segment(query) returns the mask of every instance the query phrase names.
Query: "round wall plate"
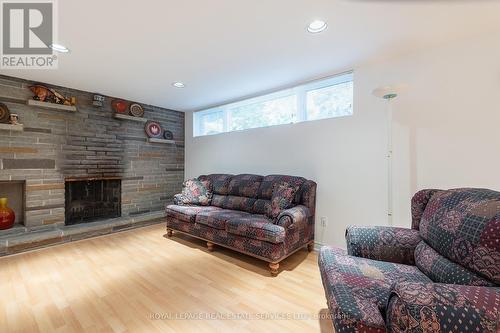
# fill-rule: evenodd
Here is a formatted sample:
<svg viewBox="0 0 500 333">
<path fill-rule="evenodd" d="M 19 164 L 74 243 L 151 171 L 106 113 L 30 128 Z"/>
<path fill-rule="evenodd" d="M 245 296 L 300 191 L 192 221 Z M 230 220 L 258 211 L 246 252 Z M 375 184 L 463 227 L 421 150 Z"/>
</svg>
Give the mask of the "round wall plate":
<svg viewBox="0 0 500 333">
<path fill-rule="evenodd" d="M 129 108 L 129 112 L 132 116 L 139 117 L 143 117 L 144 113 L 144 111 L 143 107 L 139 104 L 135 103 L 132 103 Z"/>
<path fill-rule="evenodd" d="M 152 121 L 150 121 L 146 123 L 145 127 L 145 131 L 149 138 L 161 138 L 163 133 L 161 126 L 159 123 Z"/>
<path fill-rule="evenodd" d="M 0 123 L 10 123 L 10 112 L 8 108 L 5 104 L 1 103 L 0 104 Z"/>
<path fill-rule="evenodd" d="M 164 139 L 169 140 L 173 140 L 173 133 L 171 131 L 167 130 L 165 130 L 163 135 Z"/>
</svg>

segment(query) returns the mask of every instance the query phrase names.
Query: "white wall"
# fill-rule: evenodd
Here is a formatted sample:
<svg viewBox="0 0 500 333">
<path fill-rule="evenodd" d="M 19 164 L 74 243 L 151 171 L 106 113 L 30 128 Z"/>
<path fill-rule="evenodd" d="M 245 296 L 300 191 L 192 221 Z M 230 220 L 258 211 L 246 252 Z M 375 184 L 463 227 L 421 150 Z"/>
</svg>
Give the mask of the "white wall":
<svg viewBox="0 0 500 333">
<path fill-rule="evenodd" d="M 263 175 L 275 173 L 300 175 L 318 182 L 316 228 L 316 241 L 344 247 L 344 230 L 347 225 L 386 225 L 387 190 L 386 151 L 386 106 L 384 102 L 372 96 L 371 91 L 378 86 L 395 83 L 404 83 L 407 87 L 394 102 L 394 225 L 410 226 L 410 198 L 416 190 L 424 188 L 446 188 L 467 186 L 484 187 L 500 190 L 500 44 L 494 34 L 490 36 L 452 44 L 384 62 L 354 68 L 354 115 L 349 117 L 287 125 L 196 138 L 192 137 L 192 112 L 186 116 L 186 179 L 207 173 L 254 173 Z M 328 227 L 324 230 L 318 225 L 321 216 L 328 216 Z"/>
</svg>

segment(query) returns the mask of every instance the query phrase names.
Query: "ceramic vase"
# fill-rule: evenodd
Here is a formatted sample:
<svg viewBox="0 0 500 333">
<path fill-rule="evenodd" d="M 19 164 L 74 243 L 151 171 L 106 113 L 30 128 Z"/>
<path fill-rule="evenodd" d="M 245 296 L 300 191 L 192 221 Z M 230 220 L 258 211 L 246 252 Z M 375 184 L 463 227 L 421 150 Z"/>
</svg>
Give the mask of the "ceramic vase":
<svg viewBox="0 0 500 333">
<path fill-rule="evenodd" d="M 0 198 L 0 230 L 3 230 L 11 228 L 14 224 L 15 220 L 15 214 L 13 210 L 8 207 L 7 206 L 7 198 Z"/>
</svg>

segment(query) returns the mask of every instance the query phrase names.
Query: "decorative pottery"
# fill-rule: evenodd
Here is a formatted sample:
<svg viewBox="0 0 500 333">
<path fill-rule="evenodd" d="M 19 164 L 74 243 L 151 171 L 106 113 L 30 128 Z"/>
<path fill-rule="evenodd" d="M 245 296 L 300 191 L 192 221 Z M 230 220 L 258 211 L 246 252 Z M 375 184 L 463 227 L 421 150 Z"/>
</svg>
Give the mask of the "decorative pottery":
<svg viewBox="0 0 500 333">
<path fill-rule="evenodd" d="M 162 129 L 160 124 L 156 122 L 152 121 L 149 121 L 145 126 L 145 131 L 149 138 L 161 138 L 162 136 Z"/>
<path fill-rule="evenodd" d="M 45 102 L 53 103 L 63 105 L 68 105 L 68 106 L 72 105 L 70 100 L 54 89 L 41 85 L 37 84 L 29 87 L 29 88 L 34 94 L 33 99 L 38 101 Z M 76 104 L 76 97 L 75 102 Z"/>
<path fill-rule="evenodd" d="M 127 105 L 128 106 L 126 102 L 122 100 L 113 100 L 111 105 L 112 105 L 113 110 L 117 113 L 126 113 L 127 109 Z"/>
<path fill-rule="evenodd" d="M 12 113 L 11 115 L 10 113 L 10 123 L 14 125 L 20 124 L 19 123 L 19 116 L 16 114 Z"/>
<path fill-rule="evenodd" d="M 47 98 L 48 98 L 54 95 L 53 94 L 50 90 L 50 89 L 44 86 L 40 85 L 34 85 L 29 87 L 30 90 L 35 94 L 33 97 L 34 100 L 39 100 L 37 101 L 45 102 Z"/>
<path fill-rule="evenodd" d="M 173 140 L 173 133 L 171 131 L 167 130 L 165 130 L 163 135 L 165 139 L 169 140 Z"/>
<path fill-rule="evenodd" d="M 0 230 L 4 230 L 9 229 L 14 225 L 15 219 L 15 214 L 13 210 L 8 207 L 7 206 L 7 198 L 0 198 Z"/>
<path fill-rule="evenodd" d="M 136 103 L 132 103 L 129 108 L 129 111 L 132 116 L 139 117 L 143 117 L 144 113 L 144 110 L 142 106 Z"/>
<path fill-rule="evenodd" d="M 5 104 L 1 103 L 0 104 L 0 123 L 10 123 L 10 112 L 8 108 Z"/>
</svg>

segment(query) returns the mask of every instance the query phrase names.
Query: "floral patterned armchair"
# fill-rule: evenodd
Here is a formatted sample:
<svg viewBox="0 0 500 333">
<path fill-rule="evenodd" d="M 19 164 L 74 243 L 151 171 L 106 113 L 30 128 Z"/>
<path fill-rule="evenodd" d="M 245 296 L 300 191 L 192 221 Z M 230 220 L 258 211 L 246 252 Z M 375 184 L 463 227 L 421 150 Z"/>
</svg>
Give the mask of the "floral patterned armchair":
<svg viewBox="0 0 500 333">
<path fill-rule="evenodd" d="M 500 332 L 500 192 L 483 189 L 454 189 L 450 190 L 422 190 L 412 198 L 412 228 L 380 227 L 349 227 L 346 232 L 347 251 L 330 247 L 320 249 L 319 264 L 327 301 L 336 331 L 341 332 Z"/>
</svg>

